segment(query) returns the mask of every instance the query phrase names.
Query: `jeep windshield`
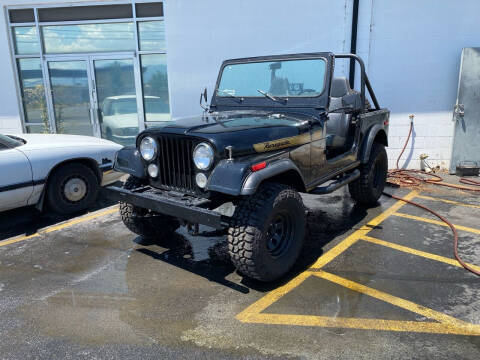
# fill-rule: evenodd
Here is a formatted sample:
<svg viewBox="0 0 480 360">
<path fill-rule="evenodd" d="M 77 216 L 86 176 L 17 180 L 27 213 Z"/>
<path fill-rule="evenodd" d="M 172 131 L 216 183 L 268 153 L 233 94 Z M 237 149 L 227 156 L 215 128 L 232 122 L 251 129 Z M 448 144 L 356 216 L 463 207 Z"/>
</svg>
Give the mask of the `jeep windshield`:
<svg viewBox="0 0 480 360">
<path fill-rule="evenodd" d="M 320 95 L 324 92 L 325 83 L 326 63 L 324 59 L 319 58 L 317 59 L 307 59 L 253 62 L 234 64 L 229 64 L 224 67 L 216 94 L 219 97 L 266 97 L 273 101 L 278 97 L 315 97 Z"/>
</svg>

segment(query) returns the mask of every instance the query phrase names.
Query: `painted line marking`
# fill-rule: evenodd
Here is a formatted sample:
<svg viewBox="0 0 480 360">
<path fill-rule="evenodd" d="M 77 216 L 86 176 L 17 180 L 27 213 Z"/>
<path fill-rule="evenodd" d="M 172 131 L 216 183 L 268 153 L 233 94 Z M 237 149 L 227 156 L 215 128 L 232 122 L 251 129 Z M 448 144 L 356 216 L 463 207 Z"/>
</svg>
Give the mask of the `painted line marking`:
<svg viewBox="0 0 480 360">
<path fill-rule="evenodd" d="M 446 227 L 450 227 L 447 224 L 442 221 L 422 217 L 403 213 L 395 212 L 397 213 L 391 214 L 398 217 L 400 217 L 405 218 L 422 222 L 429 223 Z M 461 230 L 473 233 L 480 234 L 480 229 L 473 228 L 455 224 L 452 224 L 459 230 Z"/>
<path fill-rule="evenodd" d="M 441 262 L 457 267 L 462 268 L 462 266 L 457 260 L 442 256 L 426 252 L 412 248 L 379 239 L 369 236 L 362 236 L 361 240 L 387 247 L 393 249 L 407 253 L 422 257 Z M 466 264 L 474 269 L 480 271 L 480 266 L 475 265 L 471 264 Z"/>
<path fill-rule="evenodd" d="M 22 236 L 0 241 L 0 247 L 16 243 L 33 238 L 39 237 L 41 235 L 50 233 L 70 227 L 77 224 L 81 223 L 103 216 L 113 213 L 118 211 L 118 207 L 110 208 L 110 209 L 94 213 L 77 218 L 70 220 L 60 224 L 48 227 L 30 235 Z"/>
<path fill-rule="evenodd" d="M 324 266 L 347 249 L 351 246 L 363 236 L 381 223 L 387 218 L 398 211 L 402 207 L 407 204 L 404 202 L 399 200 L 389 208 L 356 231 L 346 238 L 341 242 L 321 256 L 319 258 L 311 267 L 313 269 L 318 269 Z M 417 191 L 412 191 L 403 198 L 406 200 L 411 200 L 417 196 Z"/>
<path fill-rule="evenodd" d="M 399 200 L 392 205 L 392 206 L 350 235 L 341 242 L 329 250 L 318 259 L 310 268 L 313 269 L 319 269 L 324 266 L 345 251 L 362 237 L 366 235 L 373 228 L 378 225 L 389 216 L 397 211 L 407 203 Z M 303 282 L 310 275 L 308 271 L 301 273 L 284 285 L 270 292 L 246 308 L 235 317 L 242 322 L 249 322 L 264 310 Z M 411 200 L 418 194 L 417 191 L 412 191 L 403 198 L 407 200 Z"/>
<path fill-rule="evenodd" d="M 322 271 L 314 272 L 313 275 L 337 284 L 356 292 L 361 293 L 385 302 L 401 308 L 418 314 L 442 323 L 447 323 L 465 326 L 467 323 L 450 316 L 415 303 L 389 294 L 366 286 L 328 272 Z"/>
<path fill-rule="evenodd" d="M 320 269 L 345 251 L 355 243 L 360 240 L 366 241 L 423 257 L 447 263 L 456 266 L 460 266 L 455 260 L 388 242 L 368 236 L 368 232 L 374 228 L 390 216 L 401 214 L 397 211 L 407 203 L 399 200 L 384 212 L 350 235 L 319 258 L 311 267 L 282 286 L 270 292 L 246 308 L 235 317 L 240 321 L 247 323 L 282 325 L 313 326 L 325 327 L 391 331 L 465 335 L 480 335 L 480 325 L 469 323 L 415 303 L 354 282 L 324 271 Z M 429 318 L 440 322 L 407 321 L 376 319 L 331 317 L 308 315 L 282 314 L 270 314 L 262 312 L 285 295 L 299 286 L 310 276 L 316 276 L 336 283 L 350 289 L 378 299 Z M 411 200 L 419 195 L 417 191 L 412 191 L 403 198 L 407 200 Z M 438 223 L 432 219 L 431 222 Z"/>
<path fill-rule="evenodd" d="M 430 197 L 431 196 L 422 195 L 418 195 L 415 197 L 420 198 L 426 200 L 442 202 L 449 204 L 457 205 L 462 206 L 469 207 L 473 208 L 480 209 L 480 205 L 477 205 L 460 202 L 446 199 Z"/>
<path fill-rule="evenodd" d="M 322 316 L 306 315 L 272 314 L 265 314 L 261 313 L 247 322 L 251 323 L 277 325 L 289 325 L 315 327 L 344 328 L 367 330 L 374 330 L 404 332 L 414 332 L 444 334 L 467 335 L 480 335 L 480 330 L 474 325 L 461 326 L 448 323 L 424 322 L 389 320 L 380 319 L 358 318 L 326 317 Z"/>
</svg>

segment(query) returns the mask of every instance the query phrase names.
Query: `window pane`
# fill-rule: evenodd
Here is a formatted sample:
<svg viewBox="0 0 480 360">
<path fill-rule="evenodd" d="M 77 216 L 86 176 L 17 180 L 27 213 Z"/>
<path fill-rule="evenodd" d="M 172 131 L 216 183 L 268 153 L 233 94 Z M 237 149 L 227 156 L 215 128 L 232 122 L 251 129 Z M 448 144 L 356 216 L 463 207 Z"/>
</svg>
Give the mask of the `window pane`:
<svg viewBox="0 0 480 360">
<path fill-rule="evenodd" d="M 138 22 L 138 30 L 140 42 L 140 50 L 147 51 L 158 51 L 165 50 L 166 47 L 165 42 L 165 38 L 164 21 L 148 21 L 144 22 Z"/>
<path fill-rule="evenodd" d="M 31 58 L 27 59 L 18 59 L 19 77 L 21 88 L 22 101 L 25 113 L 25 123 L 37 123 L 44 124 L 48 129 L 48 116 L 45 98 L 45 94 L 40 59 L 36 58 Z"/>
<path fill-rule="evenodd" d="M 137 18 L 144 17 L 160 17 L 164 16 L 163 9 L 163 3 L 161 2 L 157 2 L 153 3 L 139 3 L 135 4 L 136 12 L 136 16 Z"/>
<path fill-rule="evenodd" d="M 67 53 L 90 52 L 127 51 L 132 51 L 136 48 L 135 44 L 133 23 L 110 23 L 108 24 L 94 24 L 42 26 L 42 32 L 43 40 L 46 53 Z"/>
<path fill-rule="evenodd" d="M 99 111 L 98 115 L 101 129 L 102 137 L 109 139 L 125 146 L 129 145 L 134 147 L 136 137 L 139 131 L 138 125 L 139 121 L 137 106 L 137 98 L 135 86 L 134 67 L 132 58 L 122 60 L 95 60 L 94 64 Z"/>
<path fill-rule="evenodd" d="M 142 82 L 144 97 L 144 108 L 146 121 L 170 121 L 170 112 L 168 90 L 168 83 L 166 59 L 166 55 L 162 54 L 150 54 L 148 55 L 141 55 L 142 77 Z"/>
<path fill-rule="evenodd" d="M 36 27 L 32 27 L 13 27 L 13 37 L 15 49 L 15 54 L 38 54 L 40 50 L 39 49 L 39 45 L 37 35 Z"/>
<path fill-rule="evenodd" d="M 48 63 L 53 103 L 54 108 L 57 133 L 93 136 L 93 130 L 90 118 L 90 99 L 87 72 L 87 61 L 73 60 L 71 61 L 51 61 Z"/>
<path fill-rule="evenodd" d="M 49 132 L 49 128 L 47 125 L 43 124 L 41 125 L 26 125 L 26 131 L 27 133 L 36 134 L 48 134 Z"/>
<path fill-rule="evenodd" d="M 12 23 L 33 22 L 35 21 L 33 9 L 17 9 L 13 10 L 10 10 L 9 13 L 10 22 Z"/>
<path fill-rule="evenodd" d="M 40 22 L 71 21 L 86 20 L 113 19 L 132 18 L 132 6 L 129 4 L 119 4 L 115 5 L 80 6 L 76 6 L 38 9 L 39 19 Z"/>
</svg>

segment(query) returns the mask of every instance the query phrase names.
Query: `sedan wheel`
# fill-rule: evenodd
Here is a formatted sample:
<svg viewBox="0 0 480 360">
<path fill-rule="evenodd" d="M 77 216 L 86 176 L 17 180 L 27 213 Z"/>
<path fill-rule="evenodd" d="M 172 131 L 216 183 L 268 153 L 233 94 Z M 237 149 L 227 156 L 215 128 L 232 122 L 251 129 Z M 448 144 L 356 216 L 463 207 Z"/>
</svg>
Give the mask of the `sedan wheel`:
<svg viewBox="0 0 480 360">
<path fill-rule="evenodd" d="M 95 174 L 91 168 L 79 163 L 69 163 L 55 170 L 49 177 L 47 185 L 47 198 L 49 206 L 57 213 L 69 214 L 79 212 L 84 210 L 91 206 L 96 200 L 99 188 L 99 182 Z"/>
</svg>

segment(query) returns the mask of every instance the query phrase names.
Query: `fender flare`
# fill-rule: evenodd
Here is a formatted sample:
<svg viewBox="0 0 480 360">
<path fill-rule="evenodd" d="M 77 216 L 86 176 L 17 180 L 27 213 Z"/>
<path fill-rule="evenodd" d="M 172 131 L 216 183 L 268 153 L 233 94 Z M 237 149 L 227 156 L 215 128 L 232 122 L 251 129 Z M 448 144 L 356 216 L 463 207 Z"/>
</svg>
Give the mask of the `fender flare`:
<svg viewBox="0 0 480 360">
<path fill-rule="evenodd" d="M 113 167 L 114 170 L 132 175 L 138 178 L 144 179 L 147 177 L 146 172 L 146 168 L 139 152 L 136 148 L 132 147 L 125 147 L 117 151 L 114 162 Z"/>
<path fill-rule="evenodd" d="M 367 134 L 362 143 L 360 150 L 360 154 L 359 158 L 362 164 L 364 164 L 368 162 L 373 144 L 378 134 L 383 132 L 383 135 L 385 139 L 385 146 L 388 146 L 388 141 L 387 134 L 383 126 L 384 125 L 376 124 L 369 129 Z"/>
<path fill-rule="evenodd" d="M 260 184 L 264 181 L 287 172 L 292 171 L 298 174 L 298 175 L 302 181 L 304 187 L 305 187 L 305 183 L 300 171 L 296 165 L 294 164 L 292 160 L 288 158 L 284 158 L 274 162 L 270 164 L 265 168 L 259 171 L 250 173 L 245 180 L 242 187 L 240 195 L 250 195 L 254 194 L 257 190 Z"/>
</svg>

